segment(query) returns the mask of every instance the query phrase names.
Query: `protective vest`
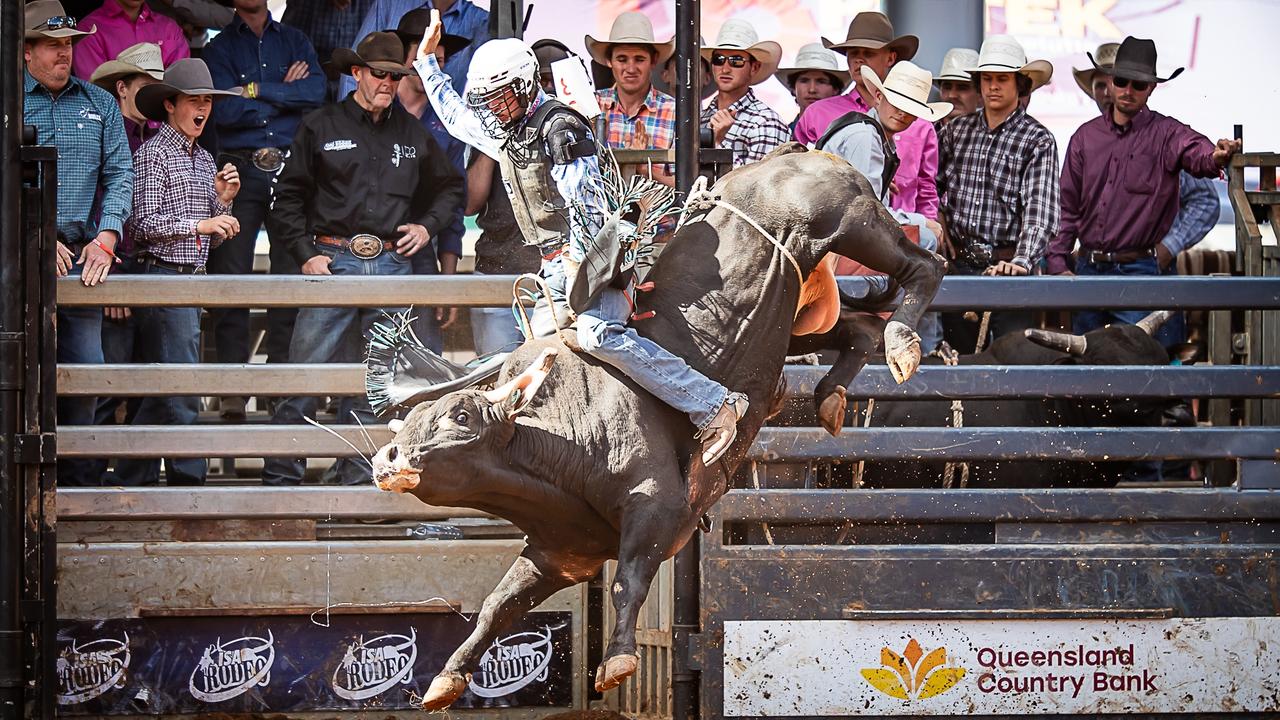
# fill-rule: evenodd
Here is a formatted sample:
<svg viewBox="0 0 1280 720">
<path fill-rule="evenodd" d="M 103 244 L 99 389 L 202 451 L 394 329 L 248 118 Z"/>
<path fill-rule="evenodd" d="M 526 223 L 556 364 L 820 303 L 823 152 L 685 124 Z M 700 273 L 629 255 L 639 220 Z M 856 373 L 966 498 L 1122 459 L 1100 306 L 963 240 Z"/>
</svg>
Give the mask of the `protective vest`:
<svg viewBox="0 0 1280 720">
<path fill-rule="evenodd" d="M 570 232 L 569 203 L 573 200 L 562 197 L 551 175 L 551 166 L 568 164 L 579 158 L 594 155 L 596 146 L 589 133 L 585 119 L 566 105 L 554 99 L 547 99 L 521 128 L 515 131 L 504 146 L 499 163 L 505 188 L 510 199 L 514 216 L 526 244 L 551 249 L 561 246 L 568 241 Z"/>
<path fill-rule="evenodd" d="M 876 130 L 876 137 L 880 140 L 883 152 L 885 156 L 884 169 L 881 178 L 881 187 L 877 189 L 878 198 L 887 200 L 887 189 L 895 176 L 900 163 L 895 147 L 889 142 L 881 126 L 878 121 L 866 114 L 856 111 L 852 111 L 834 120 L 815 145 L 815 149 L 822 150 L 827 143 L 840 131 L 855 124 L 869 124 Z"/>
</svg>

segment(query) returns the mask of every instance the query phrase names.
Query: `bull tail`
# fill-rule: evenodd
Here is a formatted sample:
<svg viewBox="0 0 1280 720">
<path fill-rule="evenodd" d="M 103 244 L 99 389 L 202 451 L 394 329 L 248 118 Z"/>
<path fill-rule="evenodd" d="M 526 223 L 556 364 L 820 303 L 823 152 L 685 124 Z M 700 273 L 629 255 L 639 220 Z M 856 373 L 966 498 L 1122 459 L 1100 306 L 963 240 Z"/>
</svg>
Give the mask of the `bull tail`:
<svg viewBox="0 0 1280 720">
<path fill-rule="evenodd" d="M 499 353 L 479 358 L 466 365 L 457 365 L 435 353 L 425 346 L 412 330 L 412 318 L 408 311 L 387 317 L 385 321 L 375 323 L 371 329 L 365 376 L 366 393 L 374 414 L 381 415 L 396 407 L 408 406 L 496 378 L 508 353 Z"/>
<path fill-rule="evenodd" d="M 848 293 L 840 287 L 840 295 L 841 305 L 844 310 L 859 312 L 879 312 L 889 309 L 892 303 L 896 298 L 901 287 L 897 281 L 887 276 L 866 276 L 867 292 L 863 297 L 856 297 Z"/>
</svg>

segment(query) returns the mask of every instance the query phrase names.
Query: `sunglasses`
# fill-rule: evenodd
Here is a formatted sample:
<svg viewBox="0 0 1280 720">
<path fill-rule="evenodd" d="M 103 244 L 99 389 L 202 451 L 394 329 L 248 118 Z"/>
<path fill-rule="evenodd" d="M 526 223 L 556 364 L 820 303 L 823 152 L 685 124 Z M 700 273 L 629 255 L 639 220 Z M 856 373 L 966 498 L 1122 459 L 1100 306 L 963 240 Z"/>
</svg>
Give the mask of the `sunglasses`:
<svg viewBox="0 0 1280 720">
<path fill-rule="evenodd" d="M 398 81 L 402 79 L 404 75 L 387 71 L 370 68 L 368 70 L 374 79 L 384 80 L 390 77 L 393 81 Z"/>
<path fill-rule="evenodd" d="M 748 62 L 748 58 L 741 56 L 729 56 L 717 53 L 712 56 L 712 65 L 716 67 L 720 67 L 726 64 L 733 68 L 742 68 L 746 66 Z"/>
<path fill-rule="evenodd" d="M 43 24 L 44 28 L 49 30 L 68 29 L 75 29 L 78 23 L 74 17 L 66 16 L 51 16 Z"/>
<path fill-rule="evenodd" d="M 1115 87 L 1122 88 L 1129 87 L 1138 92 L 1145 91 L 1154 84 L 1147 81 L 1130 80 L 1126 78 L 1113 76 L 1112 81 Z"/>
</svg>

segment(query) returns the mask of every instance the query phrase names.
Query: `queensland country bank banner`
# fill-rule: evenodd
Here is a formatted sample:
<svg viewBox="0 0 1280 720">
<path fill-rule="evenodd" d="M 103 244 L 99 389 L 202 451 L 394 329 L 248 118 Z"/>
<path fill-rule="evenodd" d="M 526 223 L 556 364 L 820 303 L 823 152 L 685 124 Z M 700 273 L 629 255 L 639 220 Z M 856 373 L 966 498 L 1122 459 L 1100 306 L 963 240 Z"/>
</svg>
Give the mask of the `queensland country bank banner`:
<svg viewBox="0 0 1280 720">
<path fill-rule="evenodd" d="M 457 614 L 417 614 L 336 615 L 315 617 L 218 617 L 154 618 L 60 622 L 56 667 L 60 715 L 299 712 L 321 710 L 410 709 L 473 626 Z M 456 708 L 565 707 L 572 705 L 571 614 L 535 611 L 499 637 L 484 654 Z"/>
<path fill-rule="evenodd" d="M 725 716 L 994 715 L 1280 711 L 1280 617 L 1120 620 L 910 621 L 726 621 L 724 637 L 724 704 Z"/>
</svg>

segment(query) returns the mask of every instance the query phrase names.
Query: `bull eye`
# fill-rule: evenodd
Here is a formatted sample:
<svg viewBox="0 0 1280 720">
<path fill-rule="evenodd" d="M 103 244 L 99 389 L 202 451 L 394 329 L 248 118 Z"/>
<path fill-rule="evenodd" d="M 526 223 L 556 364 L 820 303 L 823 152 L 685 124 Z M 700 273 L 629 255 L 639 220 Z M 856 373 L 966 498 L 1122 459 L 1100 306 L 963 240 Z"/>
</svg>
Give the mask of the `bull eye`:
<svg viewBox="0 0 1280 720">
<path fill-rule="evenodd" d="M 469 421 L 469 414 L 464 411 L 460 411 L 454 416 L 454 420 L 457 424 L 462 425 L 467 425 Z"/>
</svg>

